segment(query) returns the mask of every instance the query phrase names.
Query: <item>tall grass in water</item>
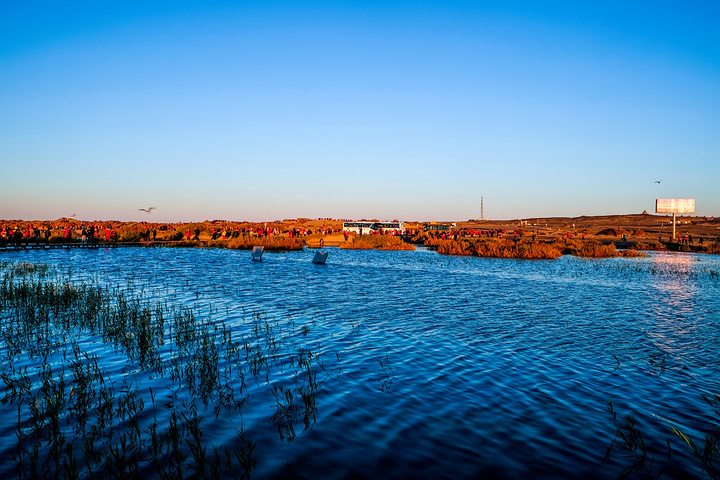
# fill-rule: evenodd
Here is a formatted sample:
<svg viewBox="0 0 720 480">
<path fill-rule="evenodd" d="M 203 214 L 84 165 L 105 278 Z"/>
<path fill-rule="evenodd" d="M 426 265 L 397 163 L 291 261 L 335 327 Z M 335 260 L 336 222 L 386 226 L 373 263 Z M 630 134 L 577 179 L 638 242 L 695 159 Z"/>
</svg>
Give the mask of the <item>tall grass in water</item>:
<svg viewBox="0 0 720 480">
<path fill-rule="evenodd" d="M 607 449 L 605 456 L 605 462 L 610 461 L 613 449 L 620 448 L 624 457 L 630 459 L 629 465 L 623 466 L 618 478 L 625 478 L 634 473 L 640 473 L 649 478 L 660 478 L 672 466 L 677 454 L 670 440 L 658 441 L 650 439 L 650 445 L 643 435 L 636 417 L 629 414 L 624 416 L 620 423 L 617 418 L 617 413 L 613 407 L 612 402 L 608 401 L 608 410 L 611 415 L 615 432 L 615 436 Z M 716 424 L 709 426 L 710 433 L 706 434 L 702 443 L 698 444 L 675 425 L 671 423 L 668 428 L 675 436 L 680 438 L 683 444 L 688 447 L 704 473 L 710 478 L 714 480 L 720 479 L 720 433 L 718 433 Z M 720 421 L 720 395 L 714 394 L 710 396 L 702 395 L 703 400 L 708 404 L 715 415 Z"/>
<path fill-rule="evenodd" d="M 11 457 L 17 478 L 104 478 L 108 477 L 207 478 L 249 478 L 256 464 L 254 442 L 242 426 L 236 429 L 237 437 L 227 445 L 216 446 L 203 430 L 224 412 L 242 414 L 252 394 L 281 389 L 284 400 L 278 412 L 288 405 L 294 405 L 285 416 L 268 415 L 268 425 L 277 427 L 282 439 L 290 441 L 296 437 L 295 425 L 303 425 L 303 431 L 313 428 L 317 413 L 316 394 L 325 381 L 339 374 L 339 360 L 327 366 L 324 353 L 315 345 L 309 328 L 303 333 L 291 319 L 281 323 L 257 312 L 244 321 L 244 336 L 222 321 L 198 318 L 193 311 L 164 304 L 151 304 L 120 289 L 88 284 L 74 284 L 61 277 L 43 277 L 48 269 L 4 262 L 0 267 L 3 277 L 0 286 L 0 380 L 5 387 L 1 402 L 16 406 L 15 435 L 18 441 Z M 109 375 L 102 364 L 105 359 L 114 362 L 124 358 L 122 373 Z M 107 347 L 98 357 L 98 347 L 87 338 L 100 339 Z M 159 403 L 157 388 L 169 393 Z"/>
<path fill-rule="evenodd" d="M 350 241 L 341 244 L 339 248 L 366 250 L 372 249 L 381 250 L 415 250 L 414 246 L 403 241 L 401 237 L 386 235 L 355 235 L 357 236 L 352 236 Z"/>
</svg>

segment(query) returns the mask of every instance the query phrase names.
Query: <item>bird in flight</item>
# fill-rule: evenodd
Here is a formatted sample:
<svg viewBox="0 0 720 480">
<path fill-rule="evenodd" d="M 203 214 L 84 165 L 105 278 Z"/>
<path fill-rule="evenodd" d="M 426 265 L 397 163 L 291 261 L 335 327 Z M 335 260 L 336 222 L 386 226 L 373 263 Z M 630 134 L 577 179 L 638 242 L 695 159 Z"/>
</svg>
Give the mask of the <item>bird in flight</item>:
<svg viewBox="0 0 720 480">
<path fill-rule="evenodd" d="M 654 183 L 660 184 L 662 182 L 662 178 L 661 180 L 655 181 Z"/>
<path fill-rule="evenodd" d="M 154 209 L 157 207 L 150 207 L 146 209 L 142 208 L 140 208 L 139 211 L 142 211 L 148 214 Z"/>
</svg>

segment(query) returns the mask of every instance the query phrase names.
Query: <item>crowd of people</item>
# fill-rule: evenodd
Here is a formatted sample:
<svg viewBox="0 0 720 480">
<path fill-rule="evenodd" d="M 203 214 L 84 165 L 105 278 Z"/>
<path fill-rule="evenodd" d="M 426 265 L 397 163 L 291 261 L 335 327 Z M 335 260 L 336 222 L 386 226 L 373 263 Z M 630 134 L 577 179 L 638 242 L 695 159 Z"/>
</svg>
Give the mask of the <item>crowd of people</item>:
<svg viewBox="0 0 720 480">
<path fill-rule="evenodd" d="M 4 244 L 34 241 L 39 241 L 43 240 L 48 241 L 51 235 L 51 231 L 48 225 L 42 225 L 43 228 L 33 225 L 27 225 L 22 228 L 18 226 L 12 227 L 3 227 L 0 231 L 0 243 Z"/>
<path fill-rule="evenodd" d="M 261 227 L 242 227 L 224 226 L 217 228 L 213 227 L 210 232 L 211 240 L 233 239 L 242 236 L 266 237 L 276 235 L 285 235 L 291 238 L 301 238 L 318 233 L 325 236 L 335 233 L 337 229 L 331 228 L 319 228 L 315 230 L 307 228 L 293 228 L 285 229 Z M 199 228 L 195 228 L 193 240 L 198 240 L 200 232 Z M 186 238 L 190 241 L 191 233 L 190 228 L 186 232 Z"/>
<path fill-rule="evenodd" d="M 677 243 L 689 245 L 694 244 L 694 240 L 692 235 L 686 234 L 678 234 L 677 239 Z M 700 235 L 698 242 L 700 245 L 704 244 L 705 238 Z M 716 238 L 716 242 L 720 243 L 720 235 Z M 708 240 L 712 242 L 712 239 Z"/>
<path fill-rule="evenodd" d="M 105 242 L 118 242 L 117 231 L 111 226 L 96 226 L 95 224 L 76 226 L 68 224 L 60 225 L 52 225 L 46 222 L 39 225 L 32 224 L 9 226 L 5 225 L 0 228 L 0 246 L 36 243 L 65 242 L 78 242 L 91 244 L 100 242 L 103 235 Z"/>
<path fill-rule="evenodd" d="M 143 228 L 125 229 L 121 236 L 113 225 L 109 224 L 71 222 L 55 223 L 42 222 L 41 224 L 4 225 L 0 227 L 0 246 L 40 243 L 81 243 L 85 244 L 112 243 L 123 241 L 138 240 L 142 241 L 175 240 L 199 241 L 201 234 L 207 233 L 211 240 L 224 240 L 247 236 L 265 237 L 275 235 L 286 235 L 292 238 L 301 238 L 317 233 L 327 235 L 337 232 L 332 228 L 320 228 L 315 230 L 307 228 L 293 228 L 285 229 L 249 226 L 245 227 L 229 225 L 204 227 L 189 225 L 184 229 L 179 225 L 150 225 Z M 161 236 L 157 237 L 160 230 Z"/>
</svg>

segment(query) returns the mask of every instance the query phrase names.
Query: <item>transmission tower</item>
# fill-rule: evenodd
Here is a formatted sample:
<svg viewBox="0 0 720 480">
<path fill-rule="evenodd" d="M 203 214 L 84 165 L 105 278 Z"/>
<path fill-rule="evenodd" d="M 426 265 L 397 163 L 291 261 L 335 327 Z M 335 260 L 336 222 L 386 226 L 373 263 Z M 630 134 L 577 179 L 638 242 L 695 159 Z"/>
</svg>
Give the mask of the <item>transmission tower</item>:
<svg viewBox="0 0 720 480">
<path fill-rule="evenodd" d="M 485 198 L 481 197 L 481 214 L 480 219 L 481 221 L 484 220 L 484 199 Z"/>
</svg>

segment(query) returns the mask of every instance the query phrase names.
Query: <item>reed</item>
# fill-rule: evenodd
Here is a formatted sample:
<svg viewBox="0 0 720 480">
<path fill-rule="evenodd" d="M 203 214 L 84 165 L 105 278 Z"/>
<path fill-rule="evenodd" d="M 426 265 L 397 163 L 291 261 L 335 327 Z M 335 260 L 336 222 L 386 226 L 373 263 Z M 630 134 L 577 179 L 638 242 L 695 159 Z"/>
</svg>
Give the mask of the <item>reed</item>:
<svg viewBox="0 0 720 480">
<path fill-rule="evenodd" d="M 655 444 L 652 448 L 647 445 L 638 425 L 638 419 L 632 415 L 625 415 L 620 423 L 611 401 L 607 401 L 607 407 L 612 418 L 615 436 L 607 449 L 605 456 L 605 462 L 610 460 L 613 449 L 618 445 L 624 456 L 631 459 L 631 464 L 624 466 L 618 478 L 625 478 L 634 473 L 640 472 L 649 477 L 660 478 L 672 463 L 677 452 L 672 446 L 670 440 L 666 440 L 662 448 Z M 669 423 L 670 430 L 675 436 L 679 437 L 702 466 L 702 470 L 709 478 L 716 480 L 720 478 L 720 468 L 717 463 L 720 459 L 720 436 L 714 423 L 708 427 L 709 432 L 705 436 L 702 443 L 697 443 L 689 436 L 685 434 L 675 425 Z M 720 395 L 713 394 L 709 396 L 702 395 L 703 400 L 708 404 L 719 421 L 720 419 Z M 660 458 L 651 454 L 651 450 L 658 454 L 663 452 L 663 463 L 656 473 L 655 469 L 655 460 Z M 662 442 L 653 442 L 657 444 Z"/>
<path fill-rule="evenodd" d="M 605 456 L 605 461 L 610 461 L 612 449 L 617 445 L 621 448 L 624 455 L 631 459 L 631 463 L 623 468 L 618 478 L 622 479 L 627 477 L 634 473 L 643 472 L 648 476 L 658 478 L 662 475 L 664 468 L 656 477 L 652 471 L 653 467 L 653 457 L 649 455 L 643 436 L 638 426 L 637 419 L 632 415 L 627 415 L 623 417 L 622 421 L 618 424 L 617 413 L 614 409 L 611 401 L 607 401 L 607 409 L 611 415 L 615 432 L 615 436 L 607 450 Z M 671 456 L 671 451 L 668 443 L 668 455 Z"/>
<path fill-rule="evenodd" d="M 437 247 L 438 253 L 452 255 L 463 255 L 498 258 L 537 259 L 555 259 L 562 255 L 561 250 L 552 244 L 541 242 L 514 241 L 509 239 L 475 239 L 463 238 L 456 240 L 431 239 L 426 242 L 427 246 Z"/>
<path fill-rule="evenodd" d="M 176 242 L 178 241 L 182 241 L 185 236 L 182 230 L 174 230 L 174 231 L 170 233 L 165 236 L 165 239 Z"/>
<path fill-rule="evenodd" d="M 339 248 L 349 249 L 370 250 L 368 249 L 381 250 L 401 251 L 408 250 L 415 250 L 414 246 L 403 241 L 401 237 L 386 235 L 353 235 L 350 241 L 341 244 Z"/>
<path fill-rule="evenodd" d="M 694 440 L 680 431 L 677 427 L 673 426 L 672 430 L 674 434 L 681 438 L 690 449 L 695 458 L 701 462 L 703 466 L 703 470 L 711 479 L 715 480 L 720 479 L 720 448 L 720 433 L 717 429 L 717 423 L 711 427 L 711 433 L 706 434 L 704 438 L 704 444 L 700 445 L 696 444 Z M 709 395 L 711 396 L 702 395 L 703 400 L 708 404 L 719 421 L 720 419 L 720 395 L 716 394 Z"/>
<path fill-rule="evenodd" d="M 214 246 L 222 247 L 232 249 L 237 249 L 250 250 L 255 246 L 263 246 L 266 250 L 277 251 L 285 251 L 302 250 L 306 244 L 303 239 L 277 235 L 269 236 L 253 236 L 245 235 L 234 239 L 226 240 L 218 240 L 213 243 Z"/>
<path fill-rule="evenodd" d="M 712 243 L 704 246 L 704 248 L 700 250 L 701 253 L 714 254 L 720 254 L 720 242 L 714 242 Z"/>
<path fill-rule="evenodd" d="M 621 256 L 630 257 L 644 256 L 646 255 L 633 249 L 618 251 L 614 244 L 606 244 L 593 240 L 570 239 L 559 237 L 552 241 L 531 241 L 520 238 L 473 238 L 441 239 L 429 237 L 425 242 L 425 246 L 436 247 L 439 254 L 499 258 L 530 259 L 556 259 L 563 255 L 571 255 L 595 258 L 605 258 Z"/>
<path fill-rule="evenodd" d="M 133 243 L 142 241 L 144 238 L 142 233 L 138 231 L 125 231 L 119 235 L 119 241 L 122 242 Z"/>
<path fill-rule="evenodd" d="M 299 408 L 295 403 L 295 396 L 292 390 L 280 385 L 275 385 L 272 392 L 275 399 L 275 412 L 272 416 L 273 423 L 277 428 L 280 439 L 291 443 L 296 437 L 294 426 L 299 416 Z"/>
<path fill-rule="evenodd" d="M 302 250 L 306 245 L 305 240 L 301 238 L 292 238 L 284 236 L 276 235 L 266 237 L 262 236 L 244 234 L 236 238 L 226 239 L 190 241 L 186 241 L 180 238 L 173 242 L 166 244 L 166 246 L 176 248 L 222 248 L 244 250 L 251 250 L 255 246 L 263 246 L 266 250 L 273 251 L 289 251 Z"/>
<path fill-rule="evenodd" d="M 384 358 L 377 359 L 381 368 L 382 374 L 377 380 L 379 384 L 378 391 L 386 392 L 390 390 L 395 377 L 396 368 L 393 368 L 390 362 L 388 354 L 386 354 Z"/>
</svg>

